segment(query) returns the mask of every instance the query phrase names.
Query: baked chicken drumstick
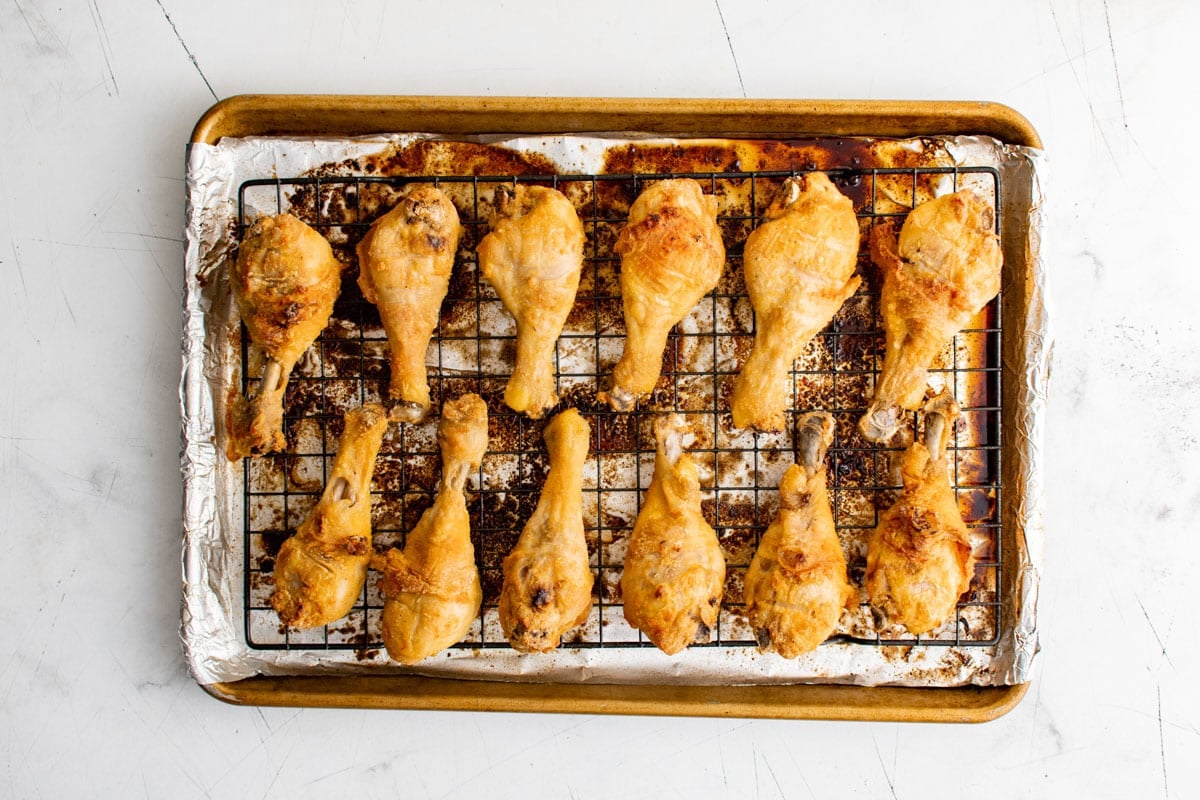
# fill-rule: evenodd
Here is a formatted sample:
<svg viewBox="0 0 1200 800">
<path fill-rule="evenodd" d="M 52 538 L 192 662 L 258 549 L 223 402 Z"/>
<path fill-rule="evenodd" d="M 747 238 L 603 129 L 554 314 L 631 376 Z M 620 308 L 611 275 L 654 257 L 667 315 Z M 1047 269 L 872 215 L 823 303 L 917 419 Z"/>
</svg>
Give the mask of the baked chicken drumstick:
<svg viewBox="0 0 1200 800">
<path fill-rule="evenodd" d="M 550 458 L 550 469 L 536 508 L 513 550 L 503 561 L 504 580 L 498 604 L 499 619 L 506 636 L 514 648 L 520 651 L 549 651 L 558 646 L 563 635 L 584 621 L 590 611 L 593 576 L 589 567 L 582 512 L 582 484 L 584 464 L 589 450 L 590 425 L 574 408 L 559 413 L 546 427 L 544 434 Z"/>
<path fill-rule="evenodd" d="M 477 247 L 480 269 L 517 322 L 517 350 L 514 368 L 504 394 L 508 407 L 536 419 L 559 401 L 555 390 L 554 357 L 556 343 L 575 301 L 582 268 L 585 236 L 582 224 L 572 203 L 560 192 L 548 187 L 519 185 L 514 188 L 502 187 L 496 191 L 496 210 L 490 221 L 490 230 Z"/>
<path fill-rule="evenodd" d="M 643 500 L 628 545 L 621 582 L 625 619 L 648 637 L 663 652 L 671 656 L 695 641 L 707 641 L 717 619 L 725 581 L 725 561 L 716 533 L 702 516 L 699 475 L 695 462 L 684 449 L 687 432 L 681 416 L 666 413 L 655 420 L 656 456 L 653 476 Z"/>
<path fill-rule="evenodd" d="M 755 343 L 735 382 L 731 407 L 735 427 L 777 431 L 783 428 L 788 399 L 787 371 L 811 339 L 827 325 L 846 299 L 855 293 L 862 279 L 854 275 L 859 241 L 859 229 L 852 201 L 841 193 L 824 173 L 816 172 L 787 179 L 765 213 L 766 221 L 750 234 L 744 248 L 744 272 L 748 293 L 756 315 Z"/>
<path fill-rule="evenodd" d="M 959 597 L 968 590 L 974 571 L 974 560 L 966 526 L 961 517 L 949 479 L 950 462 L 945 453 L 960 409 L 949 394 L 943 391 L 926 405 L 924 442 L 913 443 L 904 454 L 901 468 L 903 489 L 899 499 L 880 516 L 879 522 L 868 542 L 865 584 L 872 605 L 885 614 L 889 624 L 901 624 L 916 636 L 939 627 L 954 614 Z"/>
<path fill-rule="evenodd" d="M 388 423 L 385 409 L 379 404 L 370 403 L 345 413 L 345 425 L 327 484 L 319 501 L 294 535 L 283 543 L 276 558 L 274 570 L 275 590 L 270 602 L 286 625 L 300 628 L 318 627 L 345 616 L 360 598 L 372 552 L 370 485 L 376 460 Z"/>
<path fill-rule="evenodd" d="M 810 413 L 798 422 L 797 435 L 800 463 L 791 465 L 780 483 L 780 509 L 762 538 L 745 578 L 746 614 L 761 648 L 773 647 L 784 658 L 794 658 L 817 647 L 832 634 L 846 605 L 856 595 L 847 578 L 847 563 L 836 532 L 827 490 L 824 456 L 833 439 L 834 421 L 828 413 Z"/>
<path fill-rule="evenodd" d="M 267 359 L 257 389 L 249 398 L 235 397 L 226 409 L 226 455 L 231 460 L 285 449 L 286 441 L 283 431 L 283 401 L 288 379 L 298 360 L 327 325 L 340 290 L 341 268 L 326 238 L 290 213 L 259 218 L 246 232 L 231 270 L 231 285 L 236 306 L 253 344 Z"/>
<path fill-rule="evenodd" d="M 880 307 L 886 342 L 885 358 L 872 399 L 858 427 L 866 439 L 884 443 L 898 430 L 904 410 L 916 410 L 924 398 L 928 368 L 945 344 L 1000 291 L 1002 254 L 994 226 L 994 212 L 990 205 L 968 188 L 919 205 L 910 212 L 901 229 L 898 240 L 890 223 L 873 229 L 870 253 L 883 274 Z"/>
<path fill-rule="evenodd" d="M 393 209 L 375 221 L 357 247 L 360 272 L 358 283 L 366 300 L 377 306 L 387 336 L 391 374 L 388 394 L 395 403 L 391 415 L 399 421 L 417 422 L 427 416 L 431 403 L 427 376 L 426 355 L 431 337 L 438 323 L 441 306 L 447 291 L 461 230 L 458 212 L 445 193 L 431 184 L 418 184 L 409 190 Z"/>
<path fill-rule="evenodd" d="M 461 640 L 477 617 L 483 595 L 471 537 L 464 489 L 470 473 L 478 468 L 488 446 L 488 420 L 486 404 L 478 395 L 468 394 L 444 403 L 437 433 L 442 455 L 443 474 L 434 502 L 408 534 L 404 550 L 391 549 L 371 560 L 372 567 L 383 574 L 379 584 L 385 598 L 382 620 L 383 640 L 390 656 L 403 664 L 413 664 Z"/>
<path fill-rule="evenodd" d="M 705 294 L 716 286 L 724 269 L 725 252 L 717 220 L 717 200 L 703 193 L 700 184 L 691 179 L 660 180 L 641 193 L 631 206 L 628 220 L 613 249 L 621 256 L 620 278 L 626 335 L 623 352 L 615 367 L 610 390 L 599 394 L 599 400 L 608 402 L 617 412 L 633 410 L 639 398 L 653 391 L 661 372 L 663 355 L 671 328 L 682 320 Z"/>
</svg>

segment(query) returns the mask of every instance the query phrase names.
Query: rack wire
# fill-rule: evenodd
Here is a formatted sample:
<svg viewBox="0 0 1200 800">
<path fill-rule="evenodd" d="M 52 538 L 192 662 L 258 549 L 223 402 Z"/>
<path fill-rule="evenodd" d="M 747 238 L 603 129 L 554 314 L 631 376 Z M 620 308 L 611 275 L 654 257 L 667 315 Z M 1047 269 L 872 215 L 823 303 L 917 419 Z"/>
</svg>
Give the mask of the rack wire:
<svg viewBox="0 0 1200 800">
<path fill-rule="evenodd" d="M 728 561 L 725 600 L 709 647 L 756 647 L 742 613 L 742 582 L 760 536 L 778 508 L 778 479 L 796 457 L 791 427 L 775 435 L 733 430 L 728 412 L 728 392 L 754 337 L 754 319 L 742 278 L 741 247 L 784 179 L 800 171 L 569 175 L 315 176 L 245 181 L 238 194 L 238 239 L 258 214 L 290 211 L 322 233 L 348 268 L 331 323 L 293 373 L 285 402 L 286 452 L 244 460 L 244 613 L 246 642 L 252 649 L 355 650 L 366 654 L 382 646 L 380 618 L 383 602 L 373 570 L 358 604 L 341 622 L 308 631 L 287 630 L 269 606 L 275 553 L 320 496 L 348 408 L 386 397 L 386 343 L 377 312 L 356 287 L 354 245 L 409 184 L 430 181 L 452 196 L 464 227 L 451 284 L 427 357 L 434 407 L 464 392 L 478 392 L 490 407 L 490 448 L 473 482 L 469 511 L 485 598 L 478 619 L 459 648 L 507 647 L 496 613 L 502 562 L 534 509 L 549 462 L 540 436 L 546 420 L 532 421 L 506 408 L 501 397 L 511 369 L 516 327 L 475 264 L 475 247 L 485 233 L 496 187 L 523 183 L 554 186 L 573 200 L 587 232 L 584 269 L 575 305 L 555 351 L 560 407 L 576 406 L 592 426 L 592 447 L 584 482 L 584 520 L 595 584 L 591 616 L 564 644 L 580 648 L 653 646 L 623 618 L 619 588 L 625 545 L 654 464 L 653 417 L 666 410 L 682 414 L 697 437 L 691 450 L 705 474 L 702 510 L 721 540 Z M 829 177 L 853 201 L 863 234 L 858 267 L 867 280 L 793 366 L 790 418 L 811 410 L 829 410 L 836 420 L 836 438 L 827 458 L 835 519 L 855 586 L 864 582 L 866 538 L 900 490 L 897 466 L 900 452 L 863 441 L 855 428 L 878 373 L 884 341 L 878 314 L 878 284 L 865 246 L 871 226 L 903 215 L 918 201 L 968 185 L 990 196 L 999 210 L 1000 175 L 988 166 L 830 170 Z M 633 413 L 615 413 L 594 400 L 620 354 L 624 334 L 614 242 L 636 194 L 654 180 L 693 177 L 717 198 L 728 263 L 722 281 L 671 333 L 657 390 Z M 845 616 L 834 639 L 866 645 L 992 646 L 1001 635 L 1001 296 L 947 347 L 931 372 L 931 382 L 950 387 L 963 410 L 953 444 L 955 489 L 979 559 L 971 589 L 960 601 L 955 619 L 925 637 L 878 627 L 861 588 L 858 609 Z M 378 459 L 371 497 L 375 547 L 398 546 L 431 502 L 439 471 L 435 413 L 424 423 L 392 425 Z M 240 354 L 241 390 L 252 390 L 259 364 L 243 330 Z"/>
</svg>

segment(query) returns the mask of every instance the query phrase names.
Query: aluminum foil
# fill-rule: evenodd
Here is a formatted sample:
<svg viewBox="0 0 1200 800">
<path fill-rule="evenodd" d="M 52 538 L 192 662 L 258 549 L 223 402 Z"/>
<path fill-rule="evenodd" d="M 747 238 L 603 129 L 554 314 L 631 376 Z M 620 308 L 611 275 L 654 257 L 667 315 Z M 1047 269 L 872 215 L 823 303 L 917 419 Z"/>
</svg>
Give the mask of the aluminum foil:
<svg viewBox="0 0 1200 800">
<path fill-rule="evenodd" d="M 550 654 L 523 655 L 508 649 L 450 649 L 409 669 L 390 662 L 383 650 L 255 649 L 247 644 L 248 625 L 244 616 L 243 467 L 224 458 L 219 421 L 225 397 L 237 378 L 237 319 L 223 269 L 236 243 L 238 187 L 248 179 L 340 173 L 436 136 L 407 134 L 356 139 L 226 138 L 214 146 L 194 143 L 187 152 L 186 284 L 181 394 L 184 500 L 182 638 L 190 672 L 202 684 L 232 681 L 258 674 L 275 675 L 411 672 L 438 676 L 501 680 L 618 683 L 763 684 L 811 682 L 919 686 L 1008 685 L 1026 682 L 1037 651 L 1037 591 L 1043 559 L 1042 433 L 1052 339 L 1046 309 L 1044 270 L 1040 255 L 1044 162 L 1040 152 L 977 137 L 878 142 L 873 151 L 882 166 L 909 164 L 913 155 L 937 152 L 947 165 L 995 167 L 1002 177 L 1005 263 L 1024 265 L 1024 274 L 1006 281 L 1006 329 L 1016 312 L 1025 331 L 1017 364 L 1005 363 L 1005 403 L 1016 407 L 1016 430 L 1005 429 L 1005 520 L 1017 550 L 1006 554 L 1005 614 L 999 642 L 992 647 L 881 646 L 831 642 L 797 659 L 787 660 L 751 647 L 702 647 L 669 657 L 651 648 L 562 648 Z M 561 174 L 597 173 L 613 167 L 612 152 L 660 146 L 704 151 L 715 143 L 624 135 L 598 136 L 481 137 L 475 141 L 542 158 Z M 745 142 L 717 142 L 720 147 L 753 155 Z"/>
</svg>

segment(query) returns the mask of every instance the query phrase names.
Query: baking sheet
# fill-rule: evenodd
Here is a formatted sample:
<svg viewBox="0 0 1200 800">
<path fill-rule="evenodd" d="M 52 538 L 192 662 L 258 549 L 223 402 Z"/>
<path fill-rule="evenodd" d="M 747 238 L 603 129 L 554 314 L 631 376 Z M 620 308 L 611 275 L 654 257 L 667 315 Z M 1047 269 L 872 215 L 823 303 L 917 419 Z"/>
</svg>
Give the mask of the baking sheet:
<svg viewBox="0 0 1200 800">
<path fill-rule="evenodd" d="M 388 662 L 383 652 L 304 649 L 266 651 L 249 648 L 243 621 L 243 549 L 242 466 L 226 463 L 217 442 L 220 404 L 237 371 L 236 323 L 222 269 L 236 239 L 237 189 L 247 179 L 350 172 L 433 137 L 407 135 L 356 140 L 251 138 L 191 147 L 188 166 L 187 290 L 182 387 L 185 445 L 184 642 L 192 672 L 200 683 L 229 681 L 255 674 L 296 674 L 407 671 Z M 1021 425 L 1005 432 L 1005 450 L 1021 461 L 1022 485 L 1005 490 L 1023 492 L 1012 527 L 1019 577 L 1017 593 L 1006 601 L 1014 616 L 1002 626 L 1000 641 L 993 648 L 901 647 L 831 643 L 793 662 L 743 646 L 693 648 L 673 658 L 648 648 L 592 649 L 567 647 L 549 655 L 521 655 L 506 649 L 453 649 L 410 670 L 430 675 L 501 679 L 651 683 L 785 683 L 811 681 L 932 686 L 1013 684 L 1024 681 L 1036 649 L 1036 589 L 1041 559 L 1040 478 L 1037 454 L 1049 339 L 1037 246 L 1040 229 L 1040 155 L 1035 151 L 1001 145 L 990 140 L 962 137 L 944 140 L 884 141 L 870 151 L 882 161 L 902 162 L 911 154 L 942 153 L 949 164 L 994 166 L 1004 176 L 1005 208 L 1021 214 L 1021 244 L 1028 252 L 1030 298 L 1016 298 L 1027 317 L 1026 349 L 1032 374 L 1017 381 L 1030 389 L 1019 401 Z M 635 168 L 640 166 L 628 148 L 687 147 L 700 154 L 713 143 L 665 141 L 633 137 L 552 136 L 486 141 L 518 153 L 539 153 L 559 174 L 592 173 L 612 166 L 611 154 L 620 149 Z M 746 167 L 757 151 L 740 143 L 717 143 Z"/>
</svg>

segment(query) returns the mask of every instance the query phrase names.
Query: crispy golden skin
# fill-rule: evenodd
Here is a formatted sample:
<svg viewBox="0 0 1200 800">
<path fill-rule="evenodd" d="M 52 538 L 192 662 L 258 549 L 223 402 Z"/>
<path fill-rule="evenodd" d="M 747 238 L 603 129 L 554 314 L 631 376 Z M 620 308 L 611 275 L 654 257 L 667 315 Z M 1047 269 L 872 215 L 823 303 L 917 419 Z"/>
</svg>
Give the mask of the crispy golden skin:
<svg viewBox="0 0 1200 800">
<path fill-rule="evenodd" d="M 788 370 L 811 339 L 827 325 L 846 299 L 855 293 L 862 279 L 854 275 L 859 242 L 859 229 L 852 202 L 833 185 L 825 174 L 817 172 L 786 180 L 765 214 L 766 220 L 746 240 L 743 262 L 746 285 L 756 316 L 755 344 L 736 381 L 730 407 L 735 427 L 774 431 L 783 430 L 788 399 Z"/>
<path fill-rule="evenodd" d="M 1001 288 L 1002 253 L 994 227 L 994 210 L 971 190 L 966 189 L 921 204 L 907 216 L 897 242 L 892 224 L 884 224 L 872 230 L 871 253 L 883 276 L 880 307 L 886 342 L 885 360 L 869 406 L 858 427 L 866 439 L 884 443 L 899 429 L 904 410 L 916 410 L 924 399 L 928 368 L 946 343 L 994 298 Z"/>
<path fill-rule="evenodd" d="M 621 256 L 620 278 L 626 335 L 623 353 L 614 369 L 611 388 L 598 397 L 618 411 L 632 410 L 641 397 L 653 391 L 661 373 L 663 355 L 669 333 L 718 282 L 725 264 L 725 252 L 717 220 L 717 199 L 703 193 L 699 184 L 690 178 L 658 181 L 642 192 L 631 206 L 628 220 L 613 249 Z"/>
<path fill-rule="evenodd" d="M 276 558 L 274 573 L 275 590 L 270 602 L 285 624 L 299 629 L 321 626 L 345 616 L 360 598 L 372 552 L 370 485 L 377 455 L 388 424 L 385 410 L 381 405 L 370 403 L 346 413 L 344 429 L 325 490 L 308 517 L 282 546 Z"/>
<path fill-rule="evenodd" d="M 444 470 L 435 501 L 409 533 L 403 550 L 392 549 L 371 559 L 371 566 L 383 574 L 379 584 L 385 598 L 382 620 L 383 638 L 390 657 L 404 664 L 413 664 L 463 639 L 479 612 L 483 592 L 476 563 L 464 490 L 469 473 L 478 468 L 488 446 L 488 420 L 486 404 L 478 395 L 468 394 L 444 403 L 438 429 L 438 437 Z"/>
<path fill-rule="evenodd" d="M 959 597 L 968 590 L 974 571 L 974 560 L 967 529 L 960 514 L 948 476 L 950 461 L 945 454 L 948 441 L 953 435 L 953 424 L 960 411 L 948 393 L 943 392 L 927 404 L 925 442 L 912 444 L 905 453 L 902 464 L 903 490 L 898 500 L 880 516 L 879 522 L 868 543 L 865 585 L 872 605 L 885 614 L 888 623 L 902 625 L 916 636 L 939 627 L 954 615 Z"/>
<path fill-rule="evenodd" d="M 431 184 L 417 184 L 410 189 L 393 209 L 375 221 L 357 247 L 360 270 L 358 282 L 365 299 L 377 306 L 387 336 L 391 374 L 388 397 L 397 402 L 392 411 L 393 418 L 404 421 L 419 421 L 427 415 L 431 404 L 427 375 L 426 356 L 430 340 L 438 322 L 442 303 L 447 291 L 462 227 L 456 209 L 445 193 Z"/>
<path fill-rule="evenodd" d="M 585 621 L 591 608 L 592 573 L 589 567 L 582 512 L 582 490 L 583 468 L 589 449 L 590 426 L 574 408 L 559 413 L 546 427 L 544 434 L 550 458 L 550 469 L 535 511 L 523 530 L 515 547 L 503 562 L 504 581 L 498 604 L 501 625 L 512 646 L 519 651 L 548 651 L 557 647 L 565 633 Z"/>
<path fill-rule="evenodd" d="M 671 656 L 696 641 L 707 641 L 718 616 L 725 580 L 725 560 L 715 532 L 702 515 L 698 470 L 692 457 L 683 449 L 687 433 L 682 417 L 667 413 L 655 421 L 656 459 L 653 475 L 631 533 L 621 583 L 625 620 L 642 631 L 659 649 Z"/>
<path fill-rule="evenodd" d="M 535 419 L 557 403 L 554 367 L 555 345 L 574 303 L 582 268 L 585 237 L 582 224 L 572 203 L 559 191 L 546 187 L 519 185 L 513 189 L 502 187 L 496 191 L 496 210 L 490 221 L 490 230 L 477 247 L 480 269 L 517 323 L 517 350 L 514 368 L 505 391 L 506 405 Z"/>
<path fill-rule="evenodd" d="M 283 430 L 283 401 L 288 379 L 297 361 L 327 325 L 340 290 L 341 266 L 326 239 L 292 214 L 260 217 L 246 232 L 230 270 L 231 284 L 237 309 L 254 345 L 267 358 L 257 390 L 250 398 L 233 397 L 226 410 L 226 455 L 231 460 L 281 450 L 287 446 Z"/>
<path fill-rule="evenodd" d="M 847 578 L 847 563 L 837 535 L 826 486 L 825 453 L 833 438 L 834 420 L 828 413 L 812 413 L 799 420 L 798 439 L 802 462 L 789 467 L 780 484 L 780 509 L 762 538 L 745 578 L 746 614 L 761 648 L 773 647 L 784 658 L 794 658 L 817 647 L 834 632 L 843 610 L 856 594 Z"/>
</svg>

